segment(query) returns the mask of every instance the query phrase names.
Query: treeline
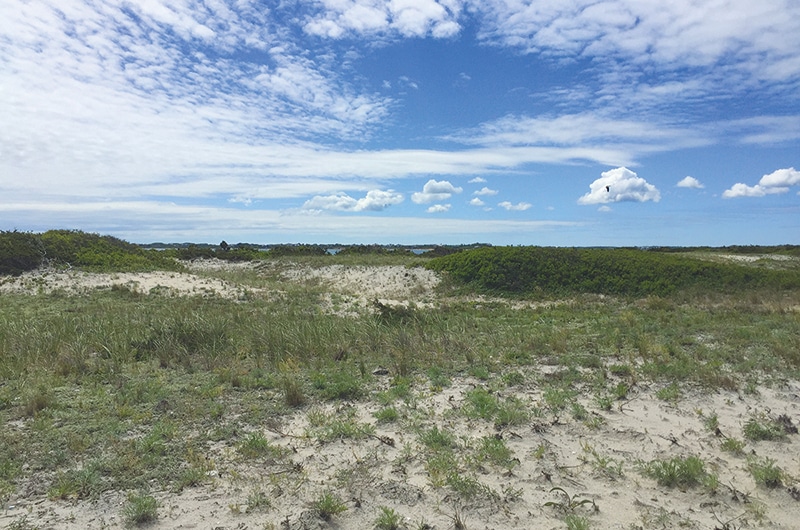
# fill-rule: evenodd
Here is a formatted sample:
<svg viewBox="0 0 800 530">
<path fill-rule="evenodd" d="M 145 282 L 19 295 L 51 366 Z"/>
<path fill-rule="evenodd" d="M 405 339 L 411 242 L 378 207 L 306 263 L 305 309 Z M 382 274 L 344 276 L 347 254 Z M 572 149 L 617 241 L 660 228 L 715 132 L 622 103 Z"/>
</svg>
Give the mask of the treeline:
<svg viewBox="0 0 800 530">
<path fill-rule="evenodd" d="M 0 274 L 18 275 L 26 271 L 48 266 L 65 267 L 72 266 L 97 270 L 132 271 L 161 269 L 174 270 L 181 267 L 175 260 L 156 251 L 146 250 L 118 238 L 72 230 L 51 230 L 40 234 L 15 231 L 0 231 Z"/>
<path fill-rule="evenodd" d="M 445 271 L 453 281 L 479 291 L 524 295 L 589 293 L 638 296 L 656 295 L 663 296 L 687 289 L 734 290 L 754 288 L 800 289 L 800 273 L 793 271 L 767 270 L 730 264 L 713 263 L 675 254 L 639 249 L 590 249 L 542 247 L 493 247 L 471 250 L 434 259 L 427 266 L 438 271 Z"/>
</svg>

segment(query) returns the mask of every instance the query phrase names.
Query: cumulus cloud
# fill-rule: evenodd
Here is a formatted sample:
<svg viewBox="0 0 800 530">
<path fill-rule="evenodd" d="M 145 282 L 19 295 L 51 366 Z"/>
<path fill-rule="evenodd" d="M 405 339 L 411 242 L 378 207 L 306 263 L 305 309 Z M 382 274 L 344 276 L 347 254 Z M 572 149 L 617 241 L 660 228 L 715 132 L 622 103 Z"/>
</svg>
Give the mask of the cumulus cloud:
<svg viewBox="0 0 800 530">
<path fill-rule="evenodd" d="M 487 187 L 484 187 L 480 190 L 478 190 L 472 193 L 475 195 L 480 196 L 492 196 L 498 194 L 498 191 L 496 190 L 491 189 Z"/>
<path fill-rule="evenodd" d="M 429 213 L 442 213 L 446 212 L 450 210 L 451 206 L 450 204 L 437 204 L 429 207 L 426 211 Z"/>
<path fill-rule="evenodd" d="M 352 211 L 356 212 L 365 211 L 380 211 L 385 209 L 392 205 L 401 203 L 404 199 L 403 195 L 390 190 L 386 191 L 380 190 L 372 190 L 367 193 L 365 197 L 360 199 L 356 199 L 344 193 L 339 193 L 326 196 L 316 196 L 304 203 L 303 209 L 308 210 L 319 210 Z"/>
<path fill-rule="evenodd" d="M 497 205 L 508 211 L 523 211 L 527 210 L 533 206 L 529 203 L 521 202 L 517 204 L 514 204 L 508 201 L 503 201 Z"/>
<path fill-rule="evenodd" d="M 690 176 L 686 176 L 681 180 L 677 183 L 677 187 L 691 188 L 700 189 L 704 188 L 704 186 L 699 180 L 695 178 Z"/>
<path fill-rule="evenodd" d="M 800 184 L 800 172 L 791 167 L 790 168 L 780 169 L 761 177 L 758 184 L 751 186 L 741 183 L 736 183 L 729 189 L 724 191 L 722 197 L 727 198 L 750 197 L 762 197 L 769 194 L 779 194 L 788 192 L 791 186 Z"/>
<path fill-rule="evenodd" d="M 469 201 L 470 206 L 475 206 L 479 207 L 485 205 L 484 201 L 479 198 L 475 197 Z"/>
<path fill-rule="evenodd" d="M 455 186 L 448 181 L 438 181 L 431 179 L 424 186 L 422 192 L 415 192 L 412 196 L 412 201 L 418 204 L 424 204 L 448 199 L 454 194 L 462 193 L 463 189 Z"/>
<path fill-rule="evenodd" d="M 658 189 L 632 171 L 624 167 L 620 167 L 602 173 L 600 178 L 590 184 L 590 192 L 579 198 L 578 203 L 586 205 L 591 204 L 603 204 L 627 201 L 639 202 L 652 201 L 657 203 L 660 199 L 660 193 Z"/>
<path fill-rule="evenodd" d="M 486 179 L 485 179 L 481 177 L 476 177 L 468 181 L 468 183 L 485 183 L 487 182 Z"/>
</svg>

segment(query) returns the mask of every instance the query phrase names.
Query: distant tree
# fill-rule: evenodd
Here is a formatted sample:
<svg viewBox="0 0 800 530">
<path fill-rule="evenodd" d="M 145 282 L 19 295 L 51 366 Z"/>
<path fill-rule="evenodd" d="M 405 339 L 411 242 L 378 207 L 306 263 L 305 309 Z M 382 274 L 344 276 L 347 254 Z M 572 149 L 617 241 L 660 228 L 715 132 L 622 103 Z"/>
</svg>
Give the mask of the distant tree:
<svg viewBox="0 0 800 530">
<path fill-rule="evenodd" d="M 229 244 L 224 240 L 223 239 L 219 245 L 220 249 L 224 252 L 227 252 L 230 248 Z"/>
</svg>

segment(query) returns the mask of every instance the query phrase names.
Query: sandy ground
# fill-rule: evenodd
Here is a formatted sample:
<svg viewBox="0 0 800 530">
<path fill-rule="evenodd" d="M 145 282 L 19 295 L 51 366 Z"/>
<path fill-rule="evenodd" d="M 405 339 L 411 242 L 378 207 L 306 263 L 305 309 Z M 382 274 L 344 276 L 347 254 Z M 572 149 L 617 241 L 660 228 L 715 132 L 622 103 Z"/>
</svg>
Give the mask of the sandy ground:
<svg viewBox="0 0 800 530">
<path fill-rule="evenodd" d="M 564 518 L 569 512 L 586 517 L 594 529 L 658 529 L 687 528 L 728 530 L 747 528 L 800 529 L 800 493 L 796 486 L 800 471 L 800 435 L 790 434 L 780 441 L 747 442 L 741 455 L 721 450 L 727 436 L 744 441 L 743 426 L 753 415 L 786 416 L 795 427 L 800 423 L 800 383 L 792 380 L 780 388 L 762 388 L 750 394 L 728 391 L 686 393 L 675 403 L 657 399 L 657 387 L 641 383 L 633 386 L 625 401 L 615 401 L 611 410 L 600 411 L 588 391 L 582 402 L 589 416 L 579 421 L 566 411 L 556 417 L 550 412 L 515 426 L 498 430 L 491 423 L 459 413 L 468 392 L 487 383 L 464 376 L 440 391 L 421 378 L 412 398 L 396 405 L 401 416 L 400 424 L 377 424 L 373 414 L 381 406 L 374 400 L 316 406 L 313 410 L 331 418 L 352 414 L 356 421 L 375 425 L 375 436 L 324 442 L 308 436 L 309 409 L 302 409 L 278 425 L 266 425 L 256 428 L 288 455 L 276 462 L 236 463 L 234 442 L 223 442 L 207 449 L 217 463 L 206 484 L 178 493 L 154 492 L 159 504 L 159 519 L 149 528 L 244 529 L 374 528 L 381 505 L 401 513 L 407 529 L 454 529 L 459 518 L 467 529 L 566 529 Z M 439 278 L 428 271 L 398 267 L 330 267 L 318 269 L 304 268 L 284 273 L 290 282 L 318 278 L 338 296 L 348 296 L 360 303 L 376 298 L 404 303 L 433 303 L 432 290 Z M 101 275 L 68 272 L 27 275 L 1 283 L 0 292 L 62 289 L 70 293 L 121 285 L 145 293 L 198 296 L 238 296 L 238 286 L 189 274 L 165 273 Z M 513 452 L 514 463 L 509 470 L 478 462 L 464 477 L 476 479 L 482 487 L 469 501 L 455 496 L 449 488 L 431 484 L 418 432 L 435 426 L 456 434 L 459 448 L 467 454 L 485 437 L 500 437 Z M 0 528 L 122 529 L 123 494 L 110 492 L 93 501 L 68 502 L 39 498 L 12 498 L 0 513 Z M 720 480 L 714 491 L 703 487 L 686 489 L 662 487 L 639 471 L 641 462 L 687 456 L 699 456 Z M 783 486 L 771 489 L 756 484 L 748 468 L 748 461 L 769 458 L 786 473 Z M 325 522 L 317 516 L 310 503 L 326 490 L 343 499 L 347 510 Z M 541 390 L 533 383 L 499 390 L 500 399 L 515 397 L 532 407 L 542 403 Z M 254 491 L 266 493 L 270 507 L 249 507 Z M 527 381 L 543 376 L 551 366 L 534 368 Z M 719 429 L 708 429 L 707 418 L 716 413 Z M 376 376 L 387 387 L 391 374 Z M 399 426 L 415 424 L 416 430 Z"/>
</svg>

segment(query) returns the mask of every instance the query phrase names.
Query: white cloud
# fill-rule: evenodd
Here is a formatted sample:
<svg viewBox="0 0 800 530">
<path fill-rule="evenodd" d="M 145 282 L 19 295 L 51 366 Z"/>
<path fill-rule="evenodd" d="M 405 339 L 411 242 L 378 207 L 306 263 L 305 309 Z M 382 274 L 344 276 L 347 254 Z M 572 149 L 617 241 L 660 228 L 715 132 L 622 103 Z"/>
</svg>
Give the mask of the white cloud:
<svg viewBox="0 0 800 530">
<path fill-rule="evenodd" d="M 599 213 L 600 212 L 605 213 L 613 211 L 614 210 L 610 207 L 606 205 L 603 205 L 598 208 Z"/>
<path fill-rule="evenodd" d="M 487 187 L 484 187 L 480 190 L 478 190 L 472 193 L 475 195 L 480 196 L 490 196 L 497 195 L 499 192 L 496 190 L 491 189 Z"/>
<path fill-rule="evenodd" d="M 487 180 L 481 177 L 476 177 L 468 181 L 468 183 L 486 183 L 487 181 Z"/>
<path fill-rule="evenodd" d="M 729 189 L 724 191 L 722 197 L 727 198 L 750 197 L 762 197 L 769 194 L 780 194 L 788 192 L 791 186 L 800 184 L 800 172 L 791 167 L 777 170 L 772 173 L 762 176 L 758 184 L 753 186 L 749 186 L 743 183 L 736 183 Z"/>
<path fill-rule="evenodd" d="M 451 206 L 450 204 L 437 204 L 429 207 L 426 211 L 429 213 L 442 213 L 446 212 L 450 210 Z"/>
<path fill-rule="evenodd" d="M 700 189 L 704 188 L 704 186 L 699 180 L 695 178 L 690 176 L 686 176 L 681 180 L 677 183 L 677 187 L 691 188 Z"/>
<path fill-rule="evenodd" d="M 316 3 L 320 10 L 308 16 L 303 29 L 309 34 L 336 39 L 355 34 L 415 37 L 431 36 L 435 38 L 447 38 L 457 35 L 461 28 L 458 19 L 461 7 L 460 2 L 427 0 L 321 0 Z"/>
<path fill-rule="evenodd" d="M 659 202 L 660 198 L 660 193 L 658 189 L 632 171 L 624 167 L 620 167 L 602 173 L 600 178 L 590 184 L 590 192 L 579 198 L 578 204 L 602 204 L 626 201 L 642 202 L 649 201 Z"/>
<path fill-rule="evenodd" d="M 475 197 L 468 202 L 472 206 L 476 206 L 480 207 L 485 205 L 484 201 L 483 201 L 479 198 Z"/>
<path fill-rule="evenodd" d="M 412 196 L 412 201 L 418 204 L 424 204 L 448 199 L 454 194 L 460 193 L 464 190 L 460 187 L 456 187 L 448 181 L 438 181 L 431 179 L 424 186 L 422 192 L 415 192 Z"/>
<path fill-rule="evenodd" d="M 533 206 L 529 203 L 521 202 L 517 204 L 513 204 L 508 201 L 503 201 L 497 205 L 508 211 L 523 211 L 527 210 Z"/>
<path fill-rule="evenodd" d="M 576 0 L 568 2 L 522 2 L 507 0 L 471 2 L 472 7 L 482 14 L 481 38 L 490 43 L 513 47 L 527 53 L 539 53 L 558 57 L 569 56 L 604 60 L 613 65 L 628 64 L 633 68 L 641 69 L 643 64 L 669 70 L 721 67 L 731 75 L 737 73 L 760 79 L 793 80 L 800 74 L 800 61 L 796 60 L 796 50 L 800 48 L 800 4 L 792 0 L 776 0 L 756 5 L 749 0 L 676 0 L 669 2 L 638 2 L 627 0 Z"/>
<path fill-rule="evenodd" d="M 304 203 L 303 209 L 310 210 L 319 210 L 352 211 L 356 212 L 367 211 L 381 211 L 392 205 L 401 203 L 404 199 L 403 195 L 394 191 L 372 190 L 367 193 L 365 197 L 360 199 L 355 199 L 344 193 L 339 193 L 327 196 L 316 196 Z"/>
<path fill-rule="evenodd" d="M 776 170 L 772 173 L 762 176 L 759 182 L 760 186 L 773 187 L 791 186 L 800 184 L 800 171 L 795 170 L 793 166 L 789 168 Z"/>
</svg>

